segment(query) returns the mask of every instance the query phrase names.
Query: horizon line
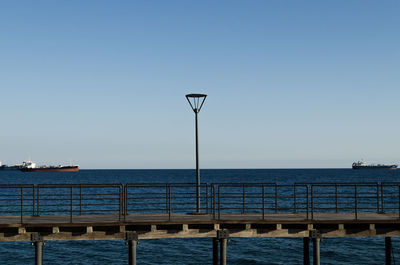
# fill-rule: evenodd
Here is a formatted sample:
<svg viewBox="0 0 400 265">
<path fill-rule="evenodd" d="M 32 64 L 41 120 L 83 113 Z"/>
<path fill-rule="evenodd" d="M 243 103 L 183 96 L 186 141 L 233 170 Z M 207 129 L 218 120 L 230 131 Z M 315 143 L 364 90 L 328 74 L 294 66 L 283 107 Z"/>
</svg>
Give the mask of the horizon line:
<svg viewBox="0 0 400 265">
<path fill-rule="evenodd" d="M 350 167 L 327 167 L 315 168 L 307 167 L 301 168 L 295 167 L 293 168 L 202 168 L 199 170 L 263 170 L 267 169 L 280 170 L 288 169 L 292 170 L 293 169 L 353 169 Z M 80 168 L 80 170 L 197 170 L 194 168 Z"/>
</svg>

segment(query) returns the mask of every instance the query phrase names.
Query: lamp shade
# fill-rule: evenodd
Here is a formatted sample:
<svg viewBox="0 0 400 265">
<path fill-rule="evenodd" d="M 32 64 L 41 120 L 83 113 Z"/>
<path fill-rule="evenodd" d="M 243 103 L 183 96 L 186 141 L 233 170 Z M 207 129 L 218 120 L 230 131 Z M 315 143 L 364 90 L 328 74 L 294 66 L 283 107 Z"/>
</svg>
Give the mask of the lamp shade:
<svg viewBox="0 0 400 265">
<path fill-rule="evenodd" d="M 193 111 L 198 113 L 201 109 L 207 96 L 206 94 L 187 94 L 186 97 L 190 105 L 193 110 Z"/>
</svg>

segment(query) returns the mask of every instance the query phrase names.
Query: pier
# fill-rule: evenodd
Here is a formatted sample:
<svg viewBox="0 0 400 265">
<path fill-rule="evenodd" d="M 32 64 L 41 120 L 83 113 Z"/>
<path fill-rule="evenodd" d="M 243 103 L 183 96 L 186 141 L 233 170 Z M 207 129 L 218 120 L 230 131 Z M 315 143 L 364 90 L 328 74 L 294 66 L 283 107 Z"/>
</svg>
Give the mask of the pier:
<svg viewBox="0 0 400 265">
<path fill-rule="evenodd" d="M 149 239 L 174 238 L 210 238 L 210 243 L 213 247 L 212 264 L 226 264 L 226 258 L 229 253 L 229 239 L 237 237 L 292 237 L 303 238 L 303 250 L 304 264 L 310 264 L 311 251 L 313 264 L 320 264 L 320 254 L 321 240 L 326 237 L 381 237 L 385 242 L 385 264 L 391 264 L 391 237 L 400 237 L 400 183 L 298 183 L 290 185 L 281 185 L 274 183 L 217 183 L 200 185 L 200 212 L 197 211 L 197 186 L 191 183 L 133 183 L 125 185 L 114 184 L 0 185 L 0 241 L 28 241 L 35 247 L 36 264 L 42 264 L 43 250 L 45 244 L 55 240 L 120 240 L 126 242 L 128 264 L 136 264 L 137 245 L 139 241 Z"/>
</svg>

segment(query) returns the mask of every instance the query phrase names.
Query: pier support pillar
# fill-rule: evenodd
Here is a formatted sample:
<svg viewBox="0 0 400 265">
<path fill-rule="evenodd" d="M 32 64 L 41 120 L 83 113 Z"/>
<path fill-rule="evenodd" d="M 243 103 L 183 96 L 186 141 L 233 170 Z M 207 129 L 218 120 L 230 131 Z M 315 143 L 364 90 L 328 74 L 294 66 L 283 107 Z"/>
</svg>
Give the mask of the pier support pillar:
<svg viewBox="0 0 400 265">
<path fill-rule="evenodd" d="M 320 265 L 320 238 L 314 238 L 313 241 L 313 265 Z"/>
<path fill-rule="evenodd" d="M 226 255 L 227 239 L 225 238 L 221 239 L 220 240 L 220 265 L 226 265 Z"/>
<path fill-rule="evenodd" d="M 219 259 L 218 250 L 218 240 L 219 242 L 218 238 L 214 238 L 212 239 L 213 241 L 213 265 L 218 265 L 218 257 Z"/>
<path fill-rule="evenodd" d="M 43 247 L 45 244 L 45 242 L 42 237 L 39 233 L 35 233 L 31 235 L 31 245 L 34 246 L 35 246 L 35 265 L 42 265 L 43 263 Z"/>
<path fill-rule="evenodd" d="M 392 263 L 392 246 L 391 237 L 385 237 L 385 260 L 386 260 L 385 264 L 387 265 L 391 265 Z"/>
<path fill-rule="evenodd" d="M 320 243 L 322 239 L 320 232 L 321 231 L 316 230 L 312 230 L 311 232 L 310 230 L 310 237 L 312 238 L 313 242 L 313 265 L 320 265 Z"/>
<path fill-rule="evenodd" d="M 220 244 L 220 265 L 226 265 L 227 259 L 226 260 L 227 248 L 227 243 L 229 239 L 229 234 L 228 230 L 224 229 L 225 230 L 218 230 L 217 233 L 217 239 L 219 240 Z"/>
<path fill-rule="evenodd" d="M 306 265 L 310 265 L 310 255 L 309 246 L 310 238 L 308 237 L 304 237 L 303 240 L 303 264 Z"/>
<path fill-rule="evenodd" d="M 129 265 L 136 265 L 136 248 L 137 244 L 139 244 L 138 238 L 138 234 L 135 232 L 127 232 L 126 235 L 126 240 L 125 244 L 128 245 L 128 260 Z"/>
</svg>

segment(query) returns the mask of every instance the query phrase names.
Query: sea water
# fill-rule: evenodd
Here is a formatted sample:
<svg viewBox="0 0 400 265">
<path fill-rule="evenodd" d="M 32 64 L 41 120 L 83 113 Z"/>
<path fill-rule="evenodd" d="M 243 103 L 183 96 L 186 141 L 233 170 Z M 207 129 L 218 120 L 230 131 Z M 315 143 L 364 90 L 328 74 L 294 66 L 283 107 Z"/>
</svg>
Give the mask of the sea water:
<svg viewBox="0 0 400 265">
<path fill-rule="evenodd" d="M 249 182 L 291 184 L 298 182 L 398 182 L 400 175 L 400 170 L 362 170 L 340 169 L 244 169 L 208 170 L 201 170 L 201 182 L 212 183 L 230 182 L 228 183 Z M 169 183 L 184 182 L 191 183 L 195 182 L 195 170 L 82 170 L 74 173 L 49 172 L 45 173 L 24 173 L 17 171 L 0 171 L 0 184 L 87 184 L 155 182 Z M 247 264 L 303 264 L 303 242 L 301 238 L 233 238 L 228 244 L 227 253 L 227 263 L 232 265 Z M 43 249 L 44 253 L 43 264 L 128 264 L 128 251 L 124 241 L 49 241 Z M 142 240 L 137 248 L 137 258 L 138 264 L 179 264 L 184 265 L 193 264 L 212 264 L 212 240 L 208 238 L 198 239 L 164 239 Z M 324 238 L 321 244 L 321 264 L 384 264 L 385 257 L 384 238 Z M 34 247 L 30 246 L 29 242 L 1 242 L 0 247 L 0 264 L 34 264 Z M 400 262 L 400 240 L 395 237 L 392 239 L 394 258 Z"/>
</svg>

